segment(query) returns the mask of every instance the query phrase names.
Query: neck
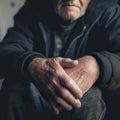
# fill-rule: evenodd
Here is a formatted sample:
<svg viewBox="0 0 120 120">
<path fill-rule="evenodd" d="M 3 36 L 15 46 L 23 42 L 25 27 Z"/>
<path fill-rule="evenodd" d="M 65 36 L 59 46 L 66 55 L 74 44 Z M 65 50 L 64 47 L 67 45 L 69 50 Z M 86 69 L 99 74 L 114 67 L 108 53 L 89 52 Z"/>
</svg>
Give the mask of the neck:
<svg viewBox="0 0 120 120">
<path fill-rule="evenodd" d="M 59 16 L 57 14 L 56 16 L 58 24 L 60 24 L 66 26 L 76 23 L 77 20 L 71 21 L 73 20 L 65 20 Z"/>
</svg>

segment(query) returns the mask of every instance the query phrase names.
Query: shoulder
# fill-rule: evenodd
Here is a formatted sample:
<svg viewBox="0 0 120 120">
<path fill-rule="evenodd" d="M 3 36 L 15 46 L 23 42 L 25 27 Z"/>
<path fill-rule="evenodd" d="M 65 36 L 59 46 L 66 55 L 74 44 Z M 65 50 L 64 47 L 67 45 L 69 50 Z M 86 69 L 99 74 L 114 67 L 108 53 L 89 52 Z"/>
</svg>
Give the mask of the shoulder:
<svg viewBox="0 0 120 120">
<path fill-rule="evenodd" d="M 26 23 L 35 21 L 41 18 L 41 20 L 43 16 L 43 18 L 45 17 L 50 14 L 48 13 L 51 12 L 50 9 L 51 11 L 50 7 L 51 7 L 48 1 L 50 0 L 27 0 L 24 5 L 17 13 L 14 17 L 15 22 L 16 21 L 19 21 L 26 22 Z"/>
<path fill-rule="evenodd" d="M 93 11 L 91 12 L 95 14 L 92 15 L 96 15 L 97 19 L 98 17 L 98 23 L 99 21 L 102 25 L 102 23 L 106 23 L 106 24 L 110 22 L 111 21 L 113 21 L 119 18 L 120 20 L 120 5 L 118 4 L 118 0 L 98 0 L 100 1 L 96 0 L 91 0 L 89 8 L 89 11 Z"/>
<path fill-rule="evenodd" d="M 100 17 L 100 22 L 102 23 L 109 24 L 115 22 L 113 21 L 118 21 L 120 18 L 120 5 L 116 3 L 117 4 L 114 4 L 110 6 L 105 8 L 102 13 Z"/>
</svg>

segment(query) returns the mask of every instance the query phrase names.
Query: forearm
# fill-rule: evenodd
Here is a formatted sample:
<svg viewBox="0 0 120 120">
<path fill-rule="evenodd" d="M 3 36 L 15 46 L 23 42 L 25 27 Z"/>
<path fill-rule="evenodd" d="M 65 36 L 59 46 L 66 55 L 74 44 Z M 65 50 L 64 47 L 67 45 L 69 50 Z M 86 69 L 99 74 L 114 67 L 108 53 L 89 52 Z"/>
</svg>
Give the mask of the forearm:
<svg viewBox="0 0 120 120">
<path fill-rule="evenodd" d="M 102 52 L 97 52 L 93 53 L 93 56 L 97 57 L 96 58 L 99 62 L 98 61 L 100 68 L 100 72 L 101 70 L 99 81 L 98 80 L 99 86 L 100 86 L 110 90 L 111 91 L 118 91 L 119 93 L 120 85 L 120 77 L 119 70 L 120 72 L 120 67 L 117 66 L 120 66 L 120 53 L 113 53 L 108 51 L 104 51 Z"/>
<path fill-rule="evenodd" d="M 0 44 L 0 68 L 3 76 L 15 76 L 16 74 L 20 74 L 18 75 L 22 76 L 24 72 L 24 67 L 26 70 L 26 64 L 30 62 L 32 58 L 33 58 L 37 56 L 43 56 L 39 53 L 37 53 L 33 51 L 33 44 L 32 37 L 29 35 L 27 34 L 33 34 L 28 31 L 25 31 L 23 25 L 19 23 L 19 25 L 17 25 L 13 28 L 9 29 L 5 37 Z M 26 28 L 28 29 L 27 25 Z"/>
</svg>

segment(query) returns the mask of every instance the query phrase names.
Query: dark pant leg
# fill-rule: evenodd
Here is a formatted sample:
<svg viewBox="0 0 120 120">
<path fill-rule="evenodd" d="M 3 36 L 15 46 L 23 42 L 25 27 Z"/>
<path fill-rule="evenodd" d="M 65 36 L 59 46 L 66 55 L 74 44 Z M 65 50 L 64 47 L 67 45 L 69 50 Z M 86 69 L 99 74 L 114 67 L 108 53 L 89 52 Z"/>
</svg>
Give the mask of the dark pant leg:
<svg viewBox="0 0 120 120">
<path fill-rule="evenodd" d="M 105 115 L 106 110 L 106 106 L 102 98 L 102 94 L 100 89 L 96 87 L 92 87 L 83 97 L 81 100 L 82 105 L 81 108 L 77 109 L 73 109 L 72 111 L 67 111 L 61 110 L 61 114 L 57 116 L 52 116 L 52 112 L 51 108 L 47 102 L 42 96 L 38 90 L 35 86 L 34 84 L 30 84 L 30 91 L 32 98 L 34 102 L 35 107 L 39 113 L 39 114 L 42 113 L 42 115 L 47 116 L 48 116 L 49 119 L 47 120 L 53 120 L 53 118 L 57 120 L 103 120 L 103 119 Z"/>
<path fill-rule="evenodd" d="M 49 104 L 44 98 L 40 92 L 37 88 L 33 83 L 30 83 L 30 95 L 33 105 L 35 109 L 36 112 L 37 110 L 37 116 L 38 120 L 41 120 L 42 117 L 42 120 L 55 120 L 56 116 L 55 118 L 55 115 L 52 110 L 51 106 Z"/>
<path fill-rule="evenodd" d="M 59 119 L 60 120 L 103 120 L 105 114 L 106 108 L 104 101 L 102 100 L 102 96 L 101 91 L 96 87 L 91 88 L 86 94 L 85 94 L 81 100 L 82 105 L 81 108 L 77 109 L 73 109 L 72 111 L 62 111 L 60 116 Z"/>
<path fill-rule="evenodd" d="M 33 83 L 27 84 L 17 83 L 13 83 L 10 85 L 3 85 L 2 88 L 0 95 L 0 120 L 53 120 L 53 114 L 51 109 L 47 102 L 44 99 L 41 95 L 40 93 L 34 85 Z"/>
<path fill-rule="evenodd" d="M 0 97 L 1 97 L 0 104 L 0 120 L 26 120 L 27 118 L 27 107 L 26 107 L 28 102 L 27 101 L 26 97 L 24 93 L 25 93 L 25 91 L 23 87 L 20 83 L 15 83 L 9 84 L 5 82 L 4 82 L 2 86 Z"/>
<path fill-rule="evenodd" d="M 10 86 L 6 88 L 8 89 L 2 89 L 1 101 L 0 114 L 0 120 L 55 120 L 56 117 L 54 116 L 50 107 L 46 100 L 44 99 L 38 90 L 33 83 L 27 84 L 29 85 L 24 85 L 19 83 L 15 84 L 9 85 Z M 102 120 L 103 117 L 105 112 L 105 105 L 103 101 L 101 96 L 101 92 L 98 88 L 94 87 L 87 92 L 81 100 L 82 104 L 82 107 L 79 109 L 75 109 L 71 111 L 64 111 L 62 110 L 60 115 L 58 116 L 57 117 L 58 120 Z"/>
</svg>

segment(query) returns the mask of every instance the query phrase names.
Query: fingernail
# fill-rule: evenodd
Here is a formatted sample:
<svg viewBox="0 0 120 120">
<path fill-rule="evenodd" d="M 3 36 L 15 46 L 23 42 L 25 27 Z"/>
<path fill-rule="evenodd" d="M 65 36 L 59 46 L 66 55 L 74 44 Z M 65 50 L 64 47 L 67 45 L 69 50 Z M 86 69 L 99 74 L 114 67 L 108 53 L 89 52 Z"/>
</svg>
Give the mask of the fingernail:
<svg viewBox="0 0 120 120">
<path fill-rule="evenodd" d="M 56 111 L 56 115 L 59 115 L 59 111 Z"/>
<path fill-rule="evenodd" d="M 77 107 L 80 107 L 81 105 L 81 103 L 79 99 L 75 100 L 77 101 Z"/>
<path fill-rule="evenodd" d="M 83 96 L 83 94 L 81 90 L 79 88 L 79 94 L 80 92 L 79 97 L 80 98 L 84 97 Z"/>
<path fill-rule="evenodd" d="M 72 110 L 72 106 L 67 109 Z"/>
</svg>

